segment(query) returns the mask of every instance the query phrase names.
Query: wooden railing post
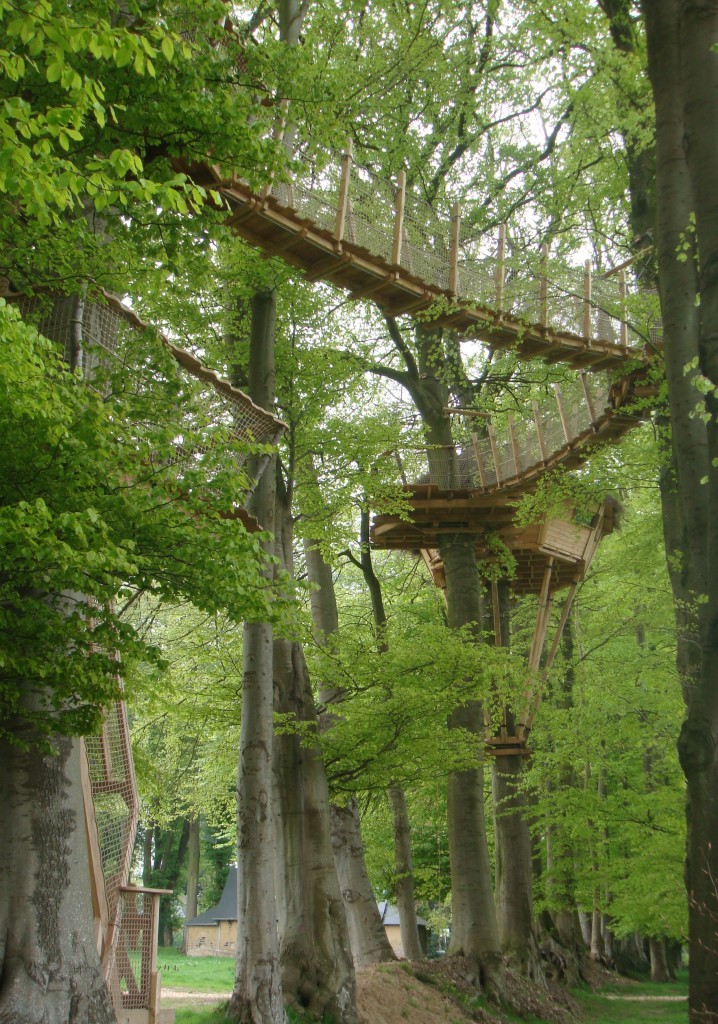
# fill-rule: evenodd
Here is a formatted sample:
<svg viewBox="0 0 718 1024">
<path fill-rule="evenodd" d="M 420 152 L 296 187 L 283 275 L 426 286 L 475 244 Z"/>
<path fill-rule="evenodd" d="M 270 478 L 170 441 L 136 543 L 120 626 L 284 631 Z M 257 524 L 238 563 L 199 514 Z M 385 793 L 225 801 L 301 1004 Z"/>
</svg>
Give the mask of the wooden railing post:
<svg viewBox="0 0 718 1024">
<path fill-rule="evenodd" d="M 583 335 L 586 340 L 591 339 L 591 260 L 586 260 L 584 266 L 584 301 L 583 324 Z"/>
<path fill-rule="evenodd" d="M 508 427 L 516 477 L 520 477 L 520 455 L 515 434 L 515 428 L 513 414 L 508 414 Z"/>
<path fill-rule="evenodd" d="M 626 286 L 626 274 L 623 268 L 619 273 L 619 290 L 621 309 L 620 344 L 626 348 L 628 345 L 628 326 L 626 318 L 627 313 L 626 306 L 627 289 Z"/>
<path fill-rule="evenodd" d="M 395 215 L 392 254 L 392 264 L 399 265 L 401 261 L 406 187 L 406 174 L 404 170 L 400 170 L 398 177 L 398 183 L 395 204 Z"/>
<path fill-rule="evenodd" d="M 348 138 L 343 152 L 340 182 L 334 236 L 337 242 L 343 241 L 346 220 L 352 157 L 352 139 Z"/>
<path fill-rule="evenodd" d="M 496 308 L 500 313 L 503 309 L 504 295 L 505 273 L 506 228 L 502 223 L 499 228 L 499 232 L 497 262 L 495 274 L 496 296 Z"/>
<path fill-rule="evenodd" d="M 580 378 L 588 411 L 590 418 L 590 422 L 593 426 L 596 420 L 595 410 L 586 377 L 586 373 L 583 369 L 580 373 Z"/>
<path fill-rule="evenodd" d="M 565 438 L 567 444 L 570 444 L 571 440 L 566 414 L 561 391 L 559 384 L 554 383 L 553 388 L 560 418 L 562 425 Z"/>
<path fill-rule="evenodd" d="M 535 399 L 532 401 L 533 415 L 541 457 L 543 462 L 546 463 L 548 459 L 548 452 L 544 438 L 538 403 Z"/>
<path fill-rule="evenodd" d="M 458 202 L 453 205 L 451 223 L 449 253 L 448 286 L 448 290 L 454 295 L 458 294 L 458 269 L 461 210 L 460 204 Z"/>
<path fill-rule="evenodd" d="M 541 248 L 540 278 L 539 313 L 539 322 L 541 326 L 548 327 L 548 244 L 543 244 Z"/>
</svg>

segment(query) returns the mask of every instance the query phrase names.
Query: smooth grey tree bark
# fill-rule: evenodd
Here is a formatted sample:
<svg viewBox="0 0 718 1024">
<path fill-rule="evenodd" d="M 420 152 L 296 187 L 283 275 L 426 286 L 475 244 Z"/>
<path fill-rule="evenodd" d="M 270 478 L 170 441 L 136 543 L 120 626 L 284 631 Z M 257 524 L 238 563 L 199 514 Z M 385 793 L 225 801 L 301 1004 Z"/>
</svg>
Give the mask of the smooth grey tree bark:
<svg viewBox="0 0 718 1024">
<path fill-rule="evenodd" d="M 273 730 L 273 628 L 271 622 L 245 623 L 243 641 L 242 702 L 237 802 L 238 866 L 238 932 L 235 983 L 228 1010 L 229 1016 L 243 1024 L 285 1024 L 279 960 L 279 943 L 274 868 L 274 834 L 272 788 Z M 275 382 L 274 345 L 276 314 L 276 291 L 256 292 L 252 298 L 249 374 L 249 393 L 251 398 L 265 409 L 271 409 L 274 403 Z M 275 459 L 273 455 L 250 498 L 249 508 L 266 530 L 273 532 L 275 505 Z"/>
<path fill-rule="evenodd" d="M 400 920 L 400 931 L 403 954 L 408 959 L 414 961 L 423 959 L 424 954 L 420 943 L 414 891 L 410 824 L 404 791 L 398 784 L 392 782 L 387 791 L 392 813 L 395 868 L 395 891 Z"/>
<path fill-rule="evenodd" d="M 499 938 L 485 823 L 483 753 L 479 753 L 476 767 L 470 771 L 454 772 L 449 776 L 447 808 L 452 887 L 452 938 L 448 953 L 465 956 L 475 969 L 477 980 L 491 999 L 501 1000 L 504 990 L 504 967 Z M 451 421 L 446 412 L 450 393 L 446 377 L 461 378 L 460 357 L 441 332 L 418 326 L 415 331 L 415 352 L 406 342 L 395 320 L 385 317 L 389 333 L 406 369 L 399 371 L 386 367 L 373 367 L 374 371 L 395 380 L 408 390 L 421 417 L 427 442 L 430 480 L 441 481 L 442 487 L 450 490 L 453 478 L 460 487 L 461 473 L 454 455 Z M 447 621 L 450 628 L 469 626 L 475 632 L 478 644 L 482 620 L 481 586 L 473 539 L 465 534 L 445 533 L 437 538 L 446 578 Z M 483 717 L 481 707 L 476 702 L 458 709 L 449 718 L 449 727 L 460 727 L 476 734 L 478 751 L 483 751 Z"/>
<path fill-rule="evenodd" d="M 331 838 L 336 872 L 345 909 L 353 960 L 356 967 L 362 967 L 374 963 L 391 961 L 395 958 L 380 916 L 365 864 L 358 806 L 353 796 L 344 805 L 333 803 L 331 809 Z M 304 549 L 308 578 L 315 586 L 310 595 L 312 617 L 318 643 L 330 643 L 332 634 L 339 629 L 338 612 L 333 578 L 331 568 L 323 557 L 319 543 L 311 539 L 304 539 Z M 322 717 L 320 728 L 329 728 L 342 700 L 341 690 L 333 687 L 330 680 L 322 680 L 320 686 L 319 701 L 327 709 Z"/>
<path fill-rule="evenodd" d="M 514 969 L 540 983 L 545 983 L 533 910 L 533 880 L 532 849 L 526 800 L 521 784 L 525 759 L 519 755 L 494 757 L 492 768 L 492 784 L 496 846 L 496 901 L 498 925 L 502 951 Z M 510 592 L 507 580 L 498 583 L 498 616 L 501 636 L 493 638 L 496 645 L 508 647 L 510 643 Z M 515 723 L 513 714 L 507 710 L 507 727 L 509 735 L 515 734 Z"/>
<path fill-rule="evenodd" d="M 718 918 L 718 721 L 718 397 L 718 145 L 718 4 L 713 0 L 688 3 L 677 0 L 658 0 L 643 3 L 649 70 L 656 110 L 656 164 L 657 248 L 675 477 L 674 518 L 667 533 L 679 548 L 680 560 L 671 567 L 677 608 L 686 592 L 696 599 L 694 629 L 680 641 L 678 669 L 682 672 L 687 709 L 677 748 L 687 787 L 687 844 L 686 883 L 689 905 L 689 1003 L 691 1024 L 715 1022 L 718 1003 L 718 944 L 715 937 Z M 691 413 L 705 391 L 706 420 Z"/>
<path fill-rule="evenodd" d="M 294 730 L 275 736 L 275 781 L 277 869 L 278 874 L 280 953 L 284 999 L 288 1005 L 293 1002 L 319 1019 L 331 1018 L 349 1023 L 357 1021 L 355 979 L 346 914 L 334 863 L 329 792 L 321 748 L 311 742 L 319 727 L 309 675 L 301 643 L 284 638 L 274 638 L 275 709 L 308 731 L 306 739 Z M 280 474 L 277 481 L 276 550 L 278 561 L 293 576 L 293 523 L 291 506 L 292 480 L 287 488 Z"/>
<path fill-rule="evenodd" d="M 3 812 L 0 837 L 0 1024 L 115 1024 L 116 1019 L 100 963 L 94 932 L 90 874 L 81 777 L 79 740 L 55 736 L 56 753 L 42 753 L 31 745 L 29 749 L 0 741 L 0 806 Z"/>
<path fill-rule="evenodd" d="M 185 912 L 188 919 L 197 916 L 199 875 L 200 865 L 200 817 L 196 814 L 189 819 L 188 855 L 186 887 L 186 905 Z"/>
</svg>

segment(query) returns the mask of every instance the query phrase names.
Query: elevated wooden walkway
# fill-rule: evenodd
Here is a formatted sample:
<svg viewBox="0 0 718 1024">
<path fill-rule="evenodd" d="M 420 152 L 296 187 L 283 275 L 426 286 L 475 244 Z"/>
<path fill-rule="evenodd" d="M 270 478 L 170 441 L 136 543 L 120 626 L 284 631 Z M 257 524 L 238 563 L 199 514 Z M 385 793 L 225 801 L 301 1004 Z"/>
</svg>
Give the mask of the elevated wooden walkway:
<svg viewBox="0 0 718 1024">
<path fill-rule="evenodd" d="M 267 257 L 276 256 L 301 270 L 309 281 L 328 281 L 346 290 L 352 300 L 371 298 L 388 315 L 420 314 L 428 324 L 446 326 L 466 338 L 480 339 L 493 349 L 513 349 L 520 357 L 565 363 L 577 369 L 614 369 L 642 356 L 644 341 L 629 321 L 626 280 L 593 281 L 589 265 L 579 272 L 548 261 L 546 255 L 534 263 L 518 263 L 506 257 L 505 235 L 501 234 L 496 257 L 481 256 L 474 239 L 462 235 L 459 207 L 442 221 L 428 205 L 411 201 L 402 178 L 395 187 L 353 166 L 350 145 L 339 160 L 320 170 L 310 166 L 296 181 L 269 184 L 259 195 L 245 182 L 208 163 L 175 162 L 175 166 L 202 187 L 216 191 L 229 209 L 228 226 Z"/>
<path fill-rule="evenodd" d="M 559 467 L 570 470 L 582 465 L 600 444 L 615 443 L 641 421 L 641 411 L 633 411 L 635 403 L 653 393 L 653 386 L 646 378 L 646 371 L 641 368 L 607 388 L 590 390 L 585 378 L 581 379 L 569 397 L 556 388 L 554 402 L 540 406 L 534 401 L 532 418 L 516 423 L 510 415 L 501 431 L 488 424 L 487 434 L 446 450 L 424 449 L 401 453 L 405 477 L 414 481 L 404 485 L 410 509 L 409 517 L 381 514 L 372 518 L 371 541 L 379 549 L 418 550 L 437 548 L 441 534 L 468 534 L 476 537 L 477 557 L 486 558 L 487 538 L 495 534 L 502 538 L 512 536 L 515 502 L 524 494 L 531 493 L 546 473 Z"/>
</svg>

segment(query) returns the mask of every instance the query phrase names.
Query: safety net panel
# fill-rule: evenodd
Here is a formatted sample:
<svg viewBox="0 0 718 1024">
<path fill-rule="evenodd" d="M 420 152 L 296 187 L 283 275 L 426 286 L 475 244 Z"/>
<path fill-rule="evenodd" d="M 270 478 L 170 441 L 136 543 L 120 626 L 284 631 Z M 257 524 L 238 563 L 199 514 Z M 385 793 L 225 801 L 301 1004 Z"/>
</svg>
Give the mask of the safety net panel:
<svg viewBox="0 0 718 1024">
<path fill-rule="evenodd" d="M 119 911 L 120 890 L 129 877 L 138 819 L 138 800 L 125 704 L 118 700 L 108 708 L 101 732 L 97 735 L 84 738 L 94 809 L 94 814 L 109 920 L 115 920 Z"/>
<path fill-rule="evenodd" d="M 269 412 L 259 407 L 243 392 L 206 367 L 192 353 L 173 344 L 165 335 L 148 325 L 112 295 L 104 294 L 101 301 L 84 300 L 76 296 L 20 298 L 18 304 L 24 317 L 32 318 L 39 331 L 59 344 L 69 365 L 81 367 L 84 378 L 105 394 L 109 393 L 111 375 L 121 371 L 123 389 L 149 393 L 159 382 L 158 369 L 151 356 L 158 343 L 171 352 L 176 370 L 195 382 L 192 390 L 185 378 L 185 387 L 192 392 L 192 403 L 188 402 L 187 430 L 177 442 L 171 455 L 162 454 L 163 464 L 183 465 L 194 462 L 221 445 L 231 456 L 235 468 L 243 469 L 252 454 L 277 443 L 286 426 Z M 263 467 L 262 460 L 255 460 L 254 472 L 257 476 Z"/>
<path fill-rule="evenodd" d="M 153 1004 L 152 988 L 156 983 L 155 956 L 159 895 L 130 887 L 124 887 L 120 895 L 120 910 L 118 936 L 114 951 L 114 967 L 112 980 L 115 1002 L 125 1010 L 145 1009 Z"/>
</svg>

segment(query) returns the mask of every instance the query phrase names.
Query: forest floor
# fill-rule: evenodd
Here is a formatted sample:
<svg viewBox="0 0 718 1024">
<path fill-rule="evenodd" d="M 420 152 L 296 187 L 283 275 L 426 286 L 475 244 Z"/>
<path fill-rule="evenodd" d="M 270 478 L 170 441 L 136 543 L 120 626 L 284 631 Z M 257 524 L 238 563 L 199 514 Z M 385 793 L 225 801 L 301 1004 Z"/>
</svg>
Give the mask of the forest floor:
<svg viewBox="0 0 718 1024">
<path fill-rule="evenodd" d="M 508 971 L 506 1003 L 500 1010 L 477 995 L 473 980 L 460 957 L 413 964 L 405 962 L 374 965 L 357 973 L 357 1002 L 361 1024 L 462 1024 L 470 1020 L 488 1024 L 515 1024 L 519 1022 L 542 1024 L 631 1024 L 641 1022 L 660 1024 L 682 1024 L 688 1020 L 684 986 L 654 986 L 632 982 L 600 969 L 591 970 L 590 984 L 585 990 L 570 992 L 562 986 L 550 983 L 547 991 Z M 177 1007 L 177 1024 L 223 1024 L 224 1017 L 217 1006 L 227 1000 L 230 991 L 206 991 L 201 983 L 193 990 L 173 985 L 168 977 L 162 995 L 162 1007 Z"/>
</svg>

